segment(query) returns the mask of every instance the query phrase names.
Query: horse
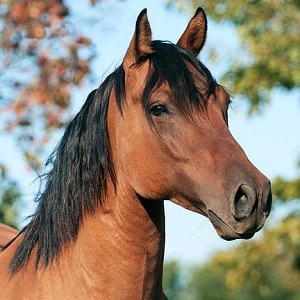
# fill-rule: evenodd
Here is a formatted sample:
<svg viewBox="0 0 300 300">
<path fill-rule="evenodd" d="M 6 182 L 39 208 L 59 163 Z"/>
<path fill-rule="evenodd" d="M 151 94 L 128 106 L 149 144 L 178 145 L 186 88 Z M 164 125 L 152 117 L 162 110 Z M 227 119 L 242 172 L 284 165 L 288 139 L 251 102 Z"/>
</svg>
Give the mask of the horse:
<svg viewBox="0 0 300 300">
<path fill-rule="evenodd" d="M 17 236 L 18 232 L 17 230 L 9 226 L 0 223 L 0 251 L 5 248 L 5 247 L 11 240 Z"/>
<path fill-rule="evenodd" d="M 250 161 L 229 130 L 227 112 L 231 97 L 224 87 L 218 84 L 204 64 L 197 58 L 206 40 L 207 19 L 203 8 L 199 7 L 176 44 L 166 41 L 152 40 L 152 33 L 145 8 L 138 16 L 134 33 L 121 65 L 107 77 L 99 87 L 91 92 L 80 111 L 68 125 L 60 142 L 48 161 L 51 167 L 45 178 L 44 188 L 38 197 L 38 205 L 30 222 L 2 252 L 0 260 L 0 299 L 166 299 L 162 289 L 165 231 L 164 201 L 168 200 L 185 208 L 208 217 L 219 235 L 225 240 L 248 239 L 262 228 L 270 212 L 272 200 L 270 182 Z"/>
</svg>

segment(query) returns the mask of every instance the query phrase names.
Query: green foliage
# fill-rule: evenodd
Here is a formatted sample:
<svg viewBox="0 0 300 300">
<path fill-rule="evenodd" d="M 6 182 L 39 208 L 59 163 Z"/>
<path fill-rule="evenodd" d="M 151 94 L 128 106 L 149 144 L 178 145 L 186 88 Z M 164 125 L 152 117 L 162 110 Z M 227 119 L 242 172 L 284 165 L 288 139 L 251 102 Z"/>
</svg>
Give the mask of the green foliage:
<svg viewBox="0 0 300 300">
<path fill-rule="evenodd" d="M 271 230 L 265 231 L 263 238 L 259 240 L 247 241 L 237 247 L 225 252 L 219 252 L 209 261 L 205 265 L 193 267 L 184 271 L 188 275 L 185 281 L 180 281 L 186 285 L 181 284 L 181 295 L 185 296 L 179 299 L 198 300 L 229 300 L 236 299 L 240 300 L 291 299 L 300 299 L 300 215 L 298 213 L 283 220 L 281 224 Z M 177 268 L 170 268 L 167 264 L 169 278 L 180 278 L 185 273 Z M 178 266 L 178 263 L 172 261 L 172 265 Z M 168 290 L 169 295 L 172 295 L 172 291 Z M 177 292 L 174 289 L 173 294 Z M 173 275 L 169 274 L 173 271 Z M 171 284 L 168 288 L 172 288 Z"/>
<path fill-rule="evenodd" d="M 18 207 L 20 203 L 20 193 L 16 182 L 7 177 L 6 171 L 3 166 L 0 165 L 0 222 L 6 224 L 15 228 L 17 228 L 17 223 Z"/>
<path fill-rule="evenodd" d="M 172 261 L 165 263 L 164 268 L 163 285 L 163 289 L 165 293 L 167 296 L 168 300 L 179 300 L 184 299 L 183 294 L 184 296 L 184 279 L 182 275 L 181 267 L 177 261 Z"/>
<path fill-rule="evenodd" d="M 223 1 L 219 0 L 211 1 L 189 0 L 190 1 L 174 0 L 168 0 L 169 5 L 176 5 L 178 8 L 188 10 L 194 9 L 199 6 L 203 7 L 209 16 L 218 22 L 226 22 L 236 26 L 245 55 L 236 55 L 223 78 L 234 93 L 243 95 L 250 102 L 250 111 L 259 111 L 261 105 L 269 100 L 270 90 L 276 87 L 282 87 L 288 90 L 300 87 L 300 54 L 299 50 L 300 38 L 300 28 L 299 24 L 300 14 L 300 3 L 298 0 L 282 1 L 272 1 L 268 0 L 254 1 Z M 220 60 L 225 59 L 220 56 Z"/>
<path fill-rule="evenodd" d="M 212 267 L 208 266 L 198 267 L 200 266 L 191 268 L 190 280 L 188 284 L 188 288 L 190 300 L 207 300 L 205 299 L 217 300 L 230 299 L 231 294 L 229 290 L 228 290 L 224 281 L 224 271 L 222 267 L 218 266 Z"/>
<path fill-rule="evenodd" d="M 297 178 L 293 180 L 286 180 L 280 177 L 276 177 L 278 178 L 275 178 L 272 184 L 272 187 L 273 195 L 283 201 L 291 200 L 296 199 L 300 199 L 300 178 Z"/>
</svg>

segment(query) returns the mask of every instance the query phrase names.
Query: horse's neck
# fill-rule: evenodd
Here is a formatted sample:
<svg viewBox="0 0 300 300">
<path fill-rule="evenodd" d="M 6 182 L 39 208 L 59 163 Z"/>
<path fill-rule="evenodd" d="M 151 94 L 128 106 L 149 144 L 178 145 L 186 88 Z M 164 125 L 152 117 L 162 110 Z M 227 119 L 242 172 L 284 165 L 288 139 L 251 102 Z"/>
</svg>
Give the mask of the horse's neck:
<svg viewBox="0 0 300 300">
<path fill-rule="evenodd" d="M 97 296 L 109 294 L 109 299 L 160 299 L 162 296 L 162 270 L 164 250 L 164 208 L 162 202 L 153 202 L 143 199 L 139 199 L 135 193 L 130 195 L 118 189 L 117 196 L 113 193 L 109 194 L 102 208 L 95 215 L 86 218 L 78 237 L 75 247 L 77 270 L 86 274 L 79 274 L 85 281 L 85 286 L 88 290 L 91 286 L 94 294 Z"/>
</svg>

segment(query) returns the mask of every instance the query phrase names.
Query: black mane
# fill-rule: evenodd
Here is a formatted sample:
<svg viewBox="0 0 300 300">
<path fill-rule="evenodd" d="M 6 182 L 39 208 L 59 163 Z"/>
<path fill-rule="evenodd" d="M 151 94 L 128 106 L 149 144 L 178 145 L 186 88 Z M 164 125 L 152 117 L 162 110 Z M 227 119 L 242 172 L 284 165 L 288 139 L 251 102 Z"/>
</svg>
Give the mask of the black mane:
<svg viewBox="0 0 300 300">
<path fill-rule="evenodd" d="M 98 89 L 91 92 L 80 111 L 67 127 L 59 145 L 50 157 L 47 164 L 52 164 L 52 169 L 45 177 L 45 187 L 38 199 L 38 206 L 29 224 L 23 229 L 24 237 L 17 249 L 10 265 L 10 271 L 14 273 L 25 267 L 35 246 L 36 248 L 36 267 L 47 266 L 58 257 L 63 247 L 76 240 L 79 228 L 86 213 L 93 214 L 105 199 L 107 180 L 109 176 L 115 185 L 117 180 L 112 162 L 107 125 L 107 113 L 109 100 L 111 92 L 114 89 L 118 106 L 122 111 L 122 104 L 125 99 L 125 73 L 122 65 L 108 76 Z M 216 83 L 208 69 L 190 53 L 183 49 L 170 43 L 158 41 L 152 41 L 152 47 L 155 52 L 147 57 L 151 65 L 141 100 L 146 114 L 150 121 L 150 115 L 148 111 L 148 100 L 152 91 L 160 86 L 163 82 L 167 82 L 179 107 L 188 115 L 192 107 L 199 108 L 205 106 L 208 95 L 214 91 Z M 201 92 L 195 85 L 195 77 L 206 87 Z M 189 69 L 188 65 L 193 66 L 194 72 Z"/>
</svg>

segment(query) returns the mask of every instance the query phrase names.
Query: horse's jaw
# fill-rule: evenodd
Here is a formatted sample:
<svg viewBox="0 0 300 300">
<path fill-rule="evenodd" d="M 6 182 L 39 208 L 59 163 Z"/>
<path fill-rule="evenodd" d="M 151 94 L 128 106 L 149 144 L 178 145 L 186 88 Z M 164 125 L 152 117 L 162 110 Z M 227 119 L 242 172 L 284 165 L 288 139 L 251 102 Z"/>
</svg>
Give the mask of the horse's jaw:
<svg viewBox="0 0 300 300">
<path fill-rule="evenodd" d="M 255 233 L 256 232 L 242 233 L 238 233 L 231 227 L 227 224 L 219 217 L 213 212 L 209 210 L 208 215 L 208 216 L 215 229 L 219 236 L 225 240 L 229 241 L 237 239 L 249 239 L 253 237 Z"/>
</svg>

